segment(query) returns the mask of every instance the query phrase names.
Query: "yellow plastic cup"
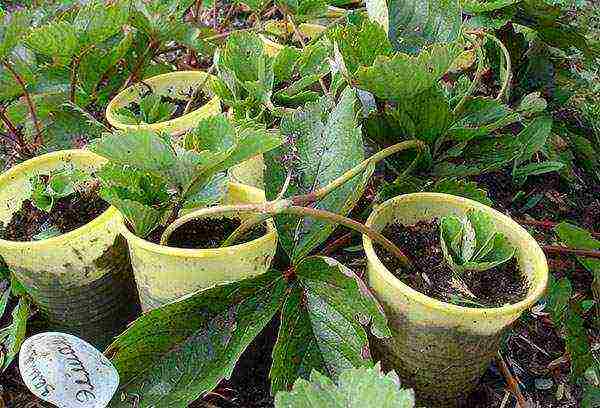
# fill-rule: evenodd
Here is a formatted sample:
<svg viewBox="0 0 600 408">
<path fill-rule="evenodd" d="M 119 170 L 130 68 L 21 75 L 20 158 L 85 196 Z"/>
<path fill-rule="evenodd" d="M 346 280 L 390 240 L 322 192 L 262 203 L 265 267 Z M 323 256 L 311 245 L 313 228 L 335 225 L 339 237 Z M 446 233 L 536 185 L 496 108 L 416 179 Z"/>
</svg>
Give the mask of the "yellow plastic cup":
<svg viewBox="0 0 600 408">
<path fill-rule="evenodd" d="M 290 23 L 281 21 L 270 21 L 265 24 L 265 31 L 281 35 L 286 33 L 290 34 L 293 32 L 293 28 Z M 298 30 L 303 34 L 312 39 L 324 31 L 327 28 L 318 24 L 303 23 L 298 26 Z M 265 51 L 269 56 L 274 57 L 285 47 L 283 45 L 274 41 L 261 34 L 260 37 L 263 42 Z"/>
<path fill-rule="evenodd" d="M 498 351 L 502 334 L 522 313 L 538 301 L 545 291 L 548 278 L 547 262 L 543 251 L 529 233 L 510 218 L 491 208 L 471 200 L 451 195 L 434 193 L 417 193 L 399 196 L 387 201 L 375 209 L 365 224 L 379 232 L 394 221 L 409 226 L 419 221 L 451 215 L 463 216 L 469 209 L 478 209 L 492 216 L 498 231 L 505 235 L 516 248 L 516 258 L 529 286 L 526 298 L 516 304 L 495 308 L 469 308 L 446 303 L 427 296 L 413 289 L 394 276 L 382 263 L 376 254 L 371 240 L 363 235 L 363 243 L 368 261 L 368 282 L 375 295 L 383 305 L 393 334 L 392 338 L 384 341 L 373 340 L 374 352 L 409 384 L 414 387 L 419 397 L 435 406 L 453 406 L 457 404 L 459 397 L 472 391 Z"/>
<path fill-rule="evenodd" d="M 137 308 L 137 297 L 125 241 L 120 234 L 122 219 L 116 208 L 111 207 L 88 224 L 59 236 L 39 241 L 19 242 L 0 239 L 0 255 L 48 320 L 51 328 L 78 336 L 101 348 L 112 341 L 112 337 L 123 330 Z M 90 173 L 100 168 L 106 160 L 85 150 L 65 150 L 42 155 L 15 166 L 0 176 L 0 222 L 7 225 L 13 214 L 19 210 L 23 201 L 30 198 L 32 187 L 29 179 L 38 174 L 49 174 L 52 170 L 64 168 L 69 165 Z"/>
<path fill-rule="evenodd" d="M 259 154 L 232 167 L 228 170 L 229 179 L 234 182 L 247 185 L 261 189 L 264 189 L 264 171 L 265 167 L 263 154 Z"/>
<path fill-rule="evenodd" d="M 235 281 L 259 275 L 267 271 L 274 256 L 277 244 L 277 233 L 272 221 L 267 221 L 267 234 L 259 238 L 248 242 L 223 248 L 209 249 L 181 249 L 158 245 L 135 236 L 123 223 L 123 233 L 129 245 L 133 268 L 143 310 L 147 311 L 199 290 L 221 283 Z M 243 184 L 229 183 L 225 204 L 244 203 L 259 203 L 265 201 L 264 191 Z"/>
<path fill-rule="evenodd" d="M 116 118 L 115 113 L 118 109 L 128 106 L 131 102 L 138 101 L 149 89 L 141 83 L 137 83 L 120 92 L 108 105 L 106 109 L 106 120 L 114 127 L 121 130 L 132 129 L 143 129 L 163 132 L 174 136 L 178 136 L 195 127 L 200 120 L 221 112 L 221 105 L 220 100 L 216 95 L 209 102 L 197 109 L 182 116 L 167 121 L 150 124 L 136 125 L 123 123 Z M 202 71 L 177 71 L 152 77 L 143 81 L 152 88 L 154 92 L 162 95 L 181 98 L 182 94 L 190 95 L 199 86 L 204 82 L 207 74 Z M 208 91 L 212 74 L 203 87 Z"/>
</svg>

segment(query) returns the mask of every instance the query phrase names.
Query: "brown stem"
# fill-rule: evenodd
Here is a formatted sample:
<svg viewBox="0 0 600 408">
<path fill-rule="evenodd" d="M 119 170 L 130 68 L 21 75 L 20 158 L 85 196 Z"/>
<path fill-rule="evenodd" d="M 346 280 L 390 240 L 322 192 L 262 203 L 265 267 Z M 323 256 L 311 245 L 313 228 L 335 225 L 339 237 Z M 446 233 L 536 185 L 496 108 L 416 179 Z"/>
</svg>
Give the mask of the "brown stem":
<svg viewBox="0 0 600 408">
<path fill-rule="evenodd" d="M 126 81 L 122 89 L 126 88 L 136 81 L 139 74 L 143 66 L 147 60 L 153 57 L 154 50 L 158 47 L 158 43 L 154 41 L 150 41 L 149 45 L 140 57 L 130 75 Z"/>
<path fill-rule="evenodd" d="M 234 33 L 240 32 L 244 32 L 255 31 L 261 27 L 254 26 L 252 27 L 246 28 L 238 30 L 233 30 L 223 33 L 204 38 L 204 41 L 212 41 L 222 39 Z"/>
<path fill-rule="evenodd" d="M 302 46 L 302 48 L 306 48 L 306 44 L 303 38 L 303 35 L 298 28 L 292 16 L 288 15 L 288 18 L 289 22 L 292 26 L 293 30 L 295 34 L 298 38 Z M 322 77 L 319 77 L 319 81 L 320 87 L 321 87 L 324 94 L 325 95 L 331 96 L 324 82 Z"/>
<path fill-rule="evenodd" d="M 226 206 L 204 208 L 185 215 L 169 225 L 162 234 L 160 244 L 164 245 L 175 230 L 186 223 L 198 218 L 213 216 L 223 216 L 227 214 L 239 215 L 248 213 L 262 215 L 292 214 L 302 217 L 307 216 L 334 224 L 342 225 L 366 235 L 374 241 L 377 242 L 389 252 L 398 258 L 404 265 L 411 266 L 410 261 L 399 248 L 380 233 L 356 221 L 332 212 L 313 208 L 296 206 L 292 205 L 291 201 L 287 200 L 280 200 L 278 201 L 256 204 L 224 205 Z M 258 220 L 258 216 L 251 219 Z"/>
<path fill-rule="evenodd" d="M 543 245 L 542 248 L 546 253 L 553 254 L 568 254 L 585 257 L 592 258 L 600 259 L 600 251 L 596 250 L 574 249 L 556 245 Z"/>
<path fill-rule="evenodd" d="M 517 401 L 518 408 L 530 408 L 530 406 L 520 390 L 519 384 L 515 378 L 510 371 L 500 353 L 497 354 L 496 360 L 499 367 L 513 395 Z"/>
<path fill-rule="evenodd" d="M 545 229 L 552 229 L 558 225 L 558 223 L 552 221 L 544 220 L 541 221 L 532 219 L 516 219 L 517 222 L 522 225 L 528 225 L 537 227 Z M 591 235 L 596 238 L 600 238 L 600 233 L 595 232 L 591 232 Z"/>
<path fill-rule="evenodd" d="M 38 120 L 35 108 L 29 93 L 26 88 L 26 84 L 21 77 L 11 65 L 7 60 L 3 60 L 2 63 L 15 79 L 22 89 L 23 93 L 25 97 L 32 120 L 36 129 L 37 135 L 33 146 L 33 150 L 41 146 L 43 143 L 42 129 Z"/>
<path fill-rule="evenodd" d="M 18 130 L 8 117 L 9 116 L 6 116 L 4 108 L 0 109 L 0 118 L 7 128 L 8 131 L 12 134 L 15 141 L 15 142 L 22 143 L 23 141 L 19 131 Z"/>
<path fill-rule="evenodd" d="M 323 249 L 322 254 L 328 256 L 332 254 L 340 248 L 346 245 L 350 242 L 352 237 L 352 233 L 350 232 L 340 237 L 329 244 Z"/>
<path fill-rule="evenodd" d="M 69 100 L 73 103 L 75 103 L 76 83 L 78 79 L 78 72 L 81 61 L 86 54 L 96 46 L 92 45 L 85 49 L 73 60 L 70 78 L 70 93 Z"/>
<path fill-rule="evenodd" d="M 380 233 L 356 221 L 329 211 L 306 207 L 292 206 L 281 211 L 284 213 L 301 216 L 310 216 L 314 218 L 323 220 L 334 224 L 338 224 L 359 232 L 367 236 L 372 240 L 380 244 L 402 262 L 406 266 L 411 266 L 411 263 L 404 253 L 399 248 Z"/>
</svg>

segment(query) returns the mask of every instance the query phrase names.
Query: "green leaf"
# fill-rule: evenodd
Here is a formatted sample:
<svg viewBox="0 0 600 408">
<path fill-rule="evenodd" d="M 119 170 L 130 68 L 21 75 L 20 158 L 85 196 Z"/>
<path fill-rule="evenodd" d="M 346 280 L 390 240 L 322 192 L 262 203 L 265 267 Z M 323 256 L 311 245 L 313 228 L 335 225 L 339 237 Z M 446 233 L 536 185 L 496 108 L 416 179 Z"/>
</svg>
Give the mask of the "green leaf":
<svg viewBox="0 0 600 408">
<path fill-rule="evenodd" d="M 385 316 L 377 302 L 359 278 L 350 270 L 333 259 L 324 257 L 310 257 L 304 259 L 295 269 L 298 282 L 286 299 L 282 312 L 282 321 L 277 341 L 273 353 L 273 364 L 270 375 L 273 392 L 286 390 L 299 378 L 307 378 L 313 369 L 327 374 L 335 380 L 344 369 L 372 365 L 367 336 L 363 327 L 371 324 L 371 332 L 378 338 L 389 337 L 390 333 Z"/>
<path fill-rule="evenodd" d="M 541 97 L 539 92 L 534 92 L 525 96 L 521 101 L 517 109 L 521 113 L 526 115 L 530 115 L 544 111 L 547 107 L 547 103 L 545 99 Z"/>
<path fill-rule="evenodd" d="M 288 46 L 285 46 L 282 50 L 277 53 L 273 65 L 275 84 L 286 82 L 291 80 L 295 69 L 295 66 L 302 52 L 296 48 Z"/>
<path fill-rule="evenodd" d="M 509 107 L 494 99 L 483 97 L 475 97 L 467 100 L 450 131 L 450 137 L 455 140 L 460 141 L 467 141 L 485 136 L 496 130 L 500 129 L 513 123 L 519 121 L 520 117 L 518 113 L 512 111 Z"/>
<path fill-rule="evenodd" d="M 461 4 L 465 12 L 472 14 L 476 14 L 494 11 L 497 10 L 502 9 L 517 3 L 522 0 L 461 0 Z"/>
<path fill-rule="evenodd" d="M 120 32 L 122 27 L 126 24 L 129 16 L 129 5 L 127 1 L 121 0 L 109 5 L 101 1 L 93 1 L 81 8 L 74 19 L 73 24 L 79 33 L 79 38 L 82 43 L 89 44 L 97 44 L 102 42 Z"/>
<path fill-rule="evenodd" d="M 494 248 L 495 230 L 495 225 L 491 215 L 482 211 L 470 210 L 466 214 L 470 224 L 473 228 L 475 234 L 476 248 L 476 252 L 473 254 L 472 259 L 481 259 L 490 253 L 490 251 Z"/>
<path fill-rule="evenodd" d="M 584 394 L 581 407 L 584 408 L 594 408 L 600 406 L 600 387 L 592 385 L 585 385 L 584 388 Z"/>
<path fill-rule="evenodd" d="M 221 163 L 213 171 L 222 171 L 253 157 L 265 153 L 278 147 L 283 143 L 283 139 L 279 131 L 273 130 L 268 130 L 262 125 L 249 121 L 242 123 L 238 123 L 236 129 L 236 144 L 231 154 Z"/>
<path fill-rule="evenodd" d="M 0 11 L 0 20 L 4 21 L 0 29 L 0 60 L 8 56 L 16 45 L 18 45 L 22 38 L 30 28 L 30 14 L 26 11 L 15 11 L 6 16 Z"/>
<path fill-rule="evenodd" d="M 46 184 L 38 175 L 31 180 L 32 189 L 31 198 L 33 205 L 42 211 L 49 212 L 52 210 L 54 203 L 54 199 L 51 194 L 48 193 Z"/>
<path fill-rule="evenodd" d="M 565 324 L 569 311 L 570 301 L 572 294 L 572 285 L 568 278 L 563 278 L 558 280 L 551 278 L 548 293 L 546 300 L 546 309 L 549 312 L 553 322 L 557 327 L 561 327 Z"/>
<path fill-rule="evenodd" d="M 483 271 L 488 270 L 508 261 L 514 256 L 516 250 L 504 235 L 496 232 L 494 223 L 491 217 L 482 211 L 476 210 L 469 210 L 465 217 L 461 218 L 451 215 L 442 218 L 440 224 L 440 242 L 445 260 L 455 273 L 460 274 L 466 271 Z"/>
<path fill-rule="evenodd" d="M 217 173 L 210 179 L 206 183 L 199 186 L 198 190 L 192 189 L 186 196 L 186 201 L 184 202 L 182 211 L 180 211 L 180 215 L 183 215 L 195 209 L 202 208 L 221 203 L 227 192 L 228 184 L 228 177 L 223 173 Z"/>
<path fill-rule="evenodd" d="M 487 192 L 479 187 L 478 187 L 477 183 L 455 178 L 445 178 L 438 181 L 429 189 L 427 191 L 450 194 L 468 198 L 489 206 L 493 204 L 489 197 Z"/>
<path fill-rule="evenodd" d="M 459 37 L 461 26 L 461 9 L 459 0 L 388 0 L 389 26 L 389 36 L 395 47 L 399 50 L 411 53 L 416 53 L 428 45 L 453 42 Z"/>
<path fill-rule="evenodd" d="M 356 74 L 359 88 L 370 92 L 382 99 L 398 102 L 412 97 L 434 86 L 448 70 L 457 55 L 458 48 L 452 45 L 438 45 L 426 48 L 418 56 L 414 57 L 401 53 L 397 53 L 390 57 L 381 55 L 377 56 L 372 66 L 359 68 Z"/>
<path fill-rule="evenodd" d="M 293 15 L 298 21 L 302 21 L 323 16 L 327 10 L 327 2 L 323 0 L 277 0 L 277 4 L 289 13 Z"/>
<path fill-rule="evenodd" d="M 176 160 L 174 151 L 169 143 L 152 131 L 146 130 L 131 130 L 127 131 L 120 131 L 109 134 L 105 134 L 102 138 L 95 140 L 91 147 L 91 150 L 116 164 L 129 165 L 144 171 L 163 171 L 173 166 Z"/>
<path fill-rule="evenodd" d="M 54 59 L 61 65 L 68 65 L 75 54 L 76 54 L 80 47 L 75 27 L 70 23 L 66 21 L 57 21 L 42 26 L 33 30 L 27 38 L 25 42 L 29 48 L 38 53 Z"/>
<path fill-rule="evenodd" d="M 438 84 L 434 84 L 432 87 L 411 98 L 401 99 L 398 103 L 396 109 L 388 111 L 396 122 L 397 133 L 410 138 L 416 138 L 432 145 L 446 134 L 452 120 L 452 114 L 447 100 L 441 88 Z"/>
<path fill-rule="evenodd" d="M 134 112 L 133 115 L 136 119 L 134 123 L 150 124 L 162 122 L 170 119 L 173 114 L 176 110 L 177 106 L 169 102 L 163 102 L 161 95 L 152 93 L 142 97 L 139 101 L 139 113 L 137 116 Z M 125 108 L 119 111 L 124 114 Z"/>
<path fill-rule="evenodd" d="M 12 312 L 12 323 L 8 331 L 8 335 L 4 342 L 3 347 L 6 352 L 4 359 L 4 363 L 2 367 L 2 371 L 6 370 L 17 355 L 24 340 L 25 340 L 27 323 L 30 311 L 29 303 L 25 297 L 21 297 L 16 307 Z"/>
<path fill-rule="evenodd" d="M 246 32 L 234 32 L 229 36 L 227 41 L 219 56 L 219 67 L 224 67 L 231 71 L 240 82 L 252 82 L 259 80 L 259 64 L 267 57 L 265 56 L 263 42 L 257 34 Z"/>
<path fill-rule="evenodd" d="M 217 153 L 217 152 L 229 155 L 233 149 L 236 142 L 236 136 L 235 129 L 228 119 L 226 118 L 225 114 L 218 114 L 201 120 L 194 129 L 187 133 L 184 142 L 185 149 L 192 150 L 199 152 L 206 150 Z"/>
<path fill-rule="evenodd" d="M 523 147 L 522 155 L 519 158 L 519 162 L 525 162 L 531 160 L 534 154 L 544 147 L 552 129 L 553 120 L 549 117 L 539 117 L 525 127 L 517 136 Z"/>
<path fill-rule="evenodd" d="M 214 389 L 222 379 L 229 378 L 238 359 L 250 343 L 270 321 L 280 306 L 287 286 L 279 272 L 271 271 L 257 277 L 212 287 L 151 311 L 138 318 L 105 352 L 119 372 L 120 388 L 113 399 L 111 407 L 129 408 L 133 400 L 139 408 L 160 407 L 186 407 L 189 403 Z"/>
<path fill-rule="evenodd" d="M 126 220 L 133 228 L 135 233 L 138 237 L 143 238 L 150 234 L 158 225 L 163 216 L 164 212 L 128 198 L 122 198 L 124 191 L 120 189 L 114 188 L 102 188 L 99 195 L 106 201 L 118 209 Z"/>
<path fill-rule="evenodd" d="M 537 163 L 532 163 L 519 167 L 515 168 L 513 172 L 513 177 L 517 179 L 521 178 L 525 178 L 529 176 L 545 174 L 546 173 L 559 171 L 565 166 L 562 162 L 547 161 L 543 162 Z"/>
<path fill-rule="evenodd" d="M 0 318 L 2 318 L 6 310 L 6 306 L 7 306 L 10 295 L 10 289 L 7 287 L 4 291 L 0 297 Z"/>
<path fill-rule="evenodd" d="M 275 404 L 276 408 L 408 408 L 413 408 L 415 404 L 414 391 L 400 388 L 400 384 L 397 376 L 393 371 L 384 376 L 378 363 L 374 368 L 367 368 L 363 367 L 346 370 L 341 374 L 337 385 L 332 381 L 315 370 L 310 375 L 310 381 L 302 379 L 297 380 L 290 392 L 279 392 L 276 396 Z"/>
<path fill-rule="evenodd" d="M 472 271 L 483 271 L 488 270 L 504 263 L 512 259 L 516 252 L 517 251 L 504 235 L 496 233 L 491 244 L 491 248 L 486 254 L 481 256 L 474 262 L 465 264 L 465 269 Z"/>
<path fill-rule="evenodd" d="M 388 39 L 386 34 L 381 25 L 375 22 L 363 21 L 362 26 L 352 25 L 340 26 L 328 32 L 328 36 L 332 42 L 337 43 L 338 48 L 343 58 L 344 65 L 351 76 L 362 66 L 371 66 L 378 55 L 389 56 L 392 54 L 393 50 L 392 46 Z"/>
<path fill-rule="evenodd" d="M 455 264 L 454 258 L 461 256 L 461 247 L 463 239 L 463 224 L 460 218 L 456 216 L 446 216 L 441 219 L 440 224 L 440 242 L 445 258 L 449 265 Z"/>
<path fill-rule="evenodd" d="M 585 327 L 585 320 L 575 312 L 571 311 L 568 315 L 565 322 L 566 334 L 565 343 L 566 349 L 569 354 L 571 362 L 571 373 L 574 378 L 581 378 L 588 368 L 594 364 L 594 358 L 591 352 L 590 345 Z"/>
<path fill-rule="evenodd" d="M 343 92 L 337 105 L 331 107 L 331 102 L 325 97 L 318 102 L 307 104 L 305 108 L 285 117 L 281 124 L 281 131 L 285 139 L 282 146 L 266 155 L 265 181 L 267 198 L 274 199 L 289 173 L 293 174 L 287 196 L 308 193 L 325 186 L 348 170 L 359 164 L 364 159 L 361 131 L 357 124 L 356 99 L 353 89 L 347 88 Z M 276 217 L 281 244 L 291 258 L 296 262 L 306 255 L 330 235 L 335 226 L 325 222 L 308 218 L 299 220 L 294 216 L 281 215 Z M 356 177 L 334 191 L 318 203 L 316 208 L 344 214 L 349 212 L 362 192 L 361 177 Z"/>
</svg>

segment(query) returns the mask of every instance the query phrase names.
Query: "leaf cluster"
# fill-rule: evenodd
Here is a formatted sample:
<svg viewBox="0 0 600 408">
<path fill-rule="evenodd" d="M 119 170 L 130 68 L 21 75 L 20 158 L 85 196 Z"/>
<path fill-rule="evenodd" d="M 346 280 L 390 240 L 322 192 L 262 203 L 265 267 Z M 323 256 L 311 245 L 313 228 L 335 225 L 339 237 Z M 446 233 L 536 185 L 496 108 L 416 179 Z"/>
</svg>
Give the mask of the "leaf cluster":
<svg viewBox="0 0 600 408">
<path fill-rule="evenodd" d="M 447 265 L 459 276 L 466 273 L 479 272 L 488 270 L 498 266 L 510 260 L 515 255 L 515 249 L 503 234 L 496 232 L 494 221 L 490 215 L 480 210 L 469 210 L 464 217 L 450 216 L 442 217 L 440 221 L 440 243 Z"/>
<path fill-rule="evenodd" d="M 71 195 L 84 189 L 86 185 L 92 181 L 92 176 L 81 170 L 69 167 L 64 169 L 58 170 L 53 172 L 49 175 L 37 175 L 31 179 L 32 191 L 31 200 L 35 207 L 46 212 L 51 212 L 57 200 Z"/>
<path fill-rule="evenodd" d="M 173 144 L 167 136 L 148 130 L 132 130 L 109 133 L 94 142 L 90 149 L 109 160 L 108 164 L 97 174 L 102 183 L 101 197 L 119 209 L 138 236 L 146 237 L 160 225 L 165 225 L 171 222 L 183 211 L 204 207 L 221 202 L 226 190 L 227 178 L 221 173 L 232 166 L 275 147 L 282 142 L 277 132 L 268 131 L 262 126 L 245 123 L 235 127 L 223 114 L 205 118 L 198 123 L 197 127 L 185 135 L 184 146 Z"/>
</svg>

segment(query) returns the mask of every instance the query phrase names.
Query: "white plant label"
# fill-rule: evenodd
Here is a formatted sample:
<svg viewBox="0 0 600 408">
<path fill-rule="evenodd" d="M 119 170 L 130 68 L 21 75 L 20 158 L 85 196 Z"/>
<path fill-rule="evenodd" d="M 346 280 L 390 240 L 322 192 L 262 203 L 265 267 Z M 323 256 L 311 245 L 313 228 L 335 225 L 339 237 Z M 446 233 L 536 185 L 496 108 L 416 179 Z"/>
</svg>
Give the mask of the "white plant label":
<svg viewBox="0 0 600 408">
<path fill-rule="evenodd" d="M 35 335 L 29 338 L 23 343 L 19 355 L 19 366 L 20 372 L 26 385 L 36 396 L 61 408 L 105 408 L 116 391 L 119 383 L 118 373 L 109 360 L 99 351 L 88 343 L 72 335 L 54 332 L 48 332 Z"/>
</svg>

